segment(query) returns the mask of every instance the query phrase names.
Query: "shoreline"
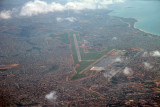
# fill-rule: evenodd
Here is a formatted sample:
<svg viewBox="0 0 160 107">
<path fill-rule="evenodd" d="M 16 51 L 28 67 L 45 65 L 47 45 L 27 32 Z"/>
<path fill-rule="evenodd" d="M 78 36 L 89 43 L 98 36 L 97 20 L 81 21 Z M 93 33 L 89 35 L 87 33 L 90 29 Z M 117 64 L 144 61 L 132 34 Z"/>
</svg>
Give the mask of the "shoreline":
<svg viewBox="0 0 160 107">
<path fill-rule="evenodd" d="M 134 18 L 136 21 L 134 24 L 133 28 L 137 29 L 143 32 L 148 33 L 153 35 L 160 36 L 160 34 L 156 34 L 146 31 L 143 29 L 136 27 L 136 23 L 140 22 L 138 20 Z"/>
<path fill-rule="evenodd" d="M 136 27 L 136 23 L 140 22 L 138 20 L 138 19 L 132 17 L 128 17 L 136 20 L 134 23 L 133 28 L 137 29 L 145 33 L 151 34 L 156 36 L 160 36 L 160 34 L 155 34 L 151 32 L 146 31 L 143 29 Z M 129 18 L 125 17 L 114 15 L 111 13 L 107 15 L 112 16 L 113 16 L 121 18 L 127 18 L 127 19 Z"/>
</svg>

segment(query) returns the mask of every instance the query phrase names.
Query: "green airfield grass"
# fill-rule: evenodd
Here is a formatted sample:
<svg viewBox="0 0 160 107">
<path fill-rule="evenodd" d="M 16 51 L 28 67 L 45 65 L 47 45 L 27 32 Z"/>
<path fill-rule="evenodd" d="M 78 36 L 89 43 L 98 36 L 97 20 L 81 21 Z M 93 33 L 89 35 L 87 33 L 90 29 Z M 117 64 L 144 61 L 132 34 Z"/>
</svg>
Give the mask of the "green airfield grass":
<svg viewBox="0 0 160 107">
<path fill-rule="evenodd" d="M 90 70 L 85 74 L 80 72 L 92 64 L 94 61 L 86 61 L 89 60 L 95 60 L 95 61 L 100 58 L 105 54 L 109 52 L 111 49 L 107 49 L 100 54 L 100 52 L 94 53 L 83 53 L 83 49 L 81 48 L 80 47 L 80 52 L 82 59 L 82 60 L 80 63 L 78 60 L 76 50 L 75 48 L 73 34 L 79 35 L 77 34 L 79 33 L 73 33 L 73 32 L 69 34 L 70 42 L 72 48 L 72 52 L 74 63 L 74 65 L 78 64 L 80 65 L 76 68 L 77 74 L 76 74 L 70 79 L 73 80 L 74 80 L 89 76 L 92 72 L 94 72 L 95 75 L 95 73 L 96 72 Z M 79 44 L 81 43 L 80 38 L 81 37 L 77 36 L 77 40 Z"/>
<path fill-rule="evenodd" d="M 94 62 L 91 62 L 83 61 L 79 63 L 80 65 L 80 66 L 76 68 L 76 71 L 79 73 L 84 69 L 93 63 Z"/>
<path fill-rule="evenodd" d="M 88 76 L 93 72 L 95 71 L 90 70 L 85 74 Z"/>
<path fill-rule="evenodd" d="M 76 74 L 70 79 L 73 80 L 80 79 L 80 78 L 88 76 L 84 74 L 80 74 L 80 72 L 94 62 L 89 62 L 85 61 L 79 62 L 77 56 L 76 49 L 75 48 L 73 34 L 75 33 L 72 33 L 69 35 L 72 49 L 72 53 L 74 61 L 75 66 L 77 64 L 81 65 L 80 66 L 76 68 L 77 74 Z M 78 44 L 80 41 L 78 36 L 78 38 Z M 82 52 L 84 51 L 80 51 L 80 53 Z"/>
<path fill-rule="evenodd" d="M 83 49 L 81 48 L 80 47 L 80 52 L 82 59 L 82 60 L 80 63 L 78 60 L 76 51 L 74 41 L 73 34 L 76 34 L 77 36 L 77 40 L 79 45 L 81 46 L 82 44 L 82 42 L 79 34 L 74 32 L 70 32 L 72 33 L 69 33 L 69 36 L 67 33 L 56 35 L 52 34 L 49 36 L 53 38 L 58 37 L 60 38 L 57 38 L 57 39 L 66 44 L 71 44 L 73 58 L 74 62 L 74 67 L 77 63 L 78 64 L 80 65 L 76 68 L 77 74 L 76 74 L 70 79 L 73 80 L 74 80 L 89 76 L 93 71 L 93 75 L 94 73 L 95 75 L 95 71 L 94 71 L 89 70 L 86 74 L 80 72 L 89 66 L 95 61 L 103 56 L 103 55 L 108 53 L 111 49 L 112 51 L 112 48 L 108 48 L 102 52 L 98 52 L 94 49 L 92 49 L 88 50 L 92 52 L 90 53 L 83 53 Z M 89 60 L 91 61 L 86 61 Z M 92 61 L 93 59 L 94 61 Z"/>
<path fill-rule="evenodd" d="M 97 98 L 98 97 L 100 96 L 94 93 L 90 93 L 91 95 L 92 96 Z"/>
<path fill-rule="evenodd" d="M 51 34 L 50 37 L 55 38 L 56 37 L 60 37 L 57 39 L 64 43 L 66 44 L 70 44 L 69 38 L 68 37 L 68 33 L 64 33 L 64 34 L 57 35 Z"/>
<path fill-rule="evenodd" d="M 85 53 L 87 54 L 83 53 L 83 50 L 79 49 L 82 51 L 81 54 L 82 60 L 96 60 L 103 56 L 102 54 L 94 53 Z"/>
<path fill-rule="evenodd" d="M 83 77 L 87 77 L 86 76 L 85 74 L 80 74 L 78 73 L 74 75 L 71 79 L 71 80 L 75 80 L 79 79 Z"/>
</svg>

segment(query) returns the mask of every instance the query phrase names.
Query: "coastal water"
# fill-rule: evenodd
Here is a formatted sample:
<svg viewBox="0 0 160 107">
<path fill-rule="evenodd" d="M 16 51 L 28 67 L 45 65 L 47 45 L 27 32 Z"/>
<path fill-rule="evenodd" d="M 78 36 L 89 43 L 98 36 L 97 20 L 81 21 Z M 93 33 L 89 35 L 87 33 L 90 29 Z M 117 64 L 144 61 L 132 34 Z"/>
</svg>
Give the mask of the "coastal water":
<svg viewBox="0 0 160 107">
<path fill-rule="evenodd" d="M 160 0 L 126 0 L 125 2 L 111 5 L 110 4 L 109 9 L 113 10 L 114 11 L 109 14 L 111 15 L 118 16 L 128 18 L 134 18 L 139 21 L 135 24 L 135 27 L 143 30 L 147 32 L 151 32 L 149 33 L 160 35 Z"/>
</svg>

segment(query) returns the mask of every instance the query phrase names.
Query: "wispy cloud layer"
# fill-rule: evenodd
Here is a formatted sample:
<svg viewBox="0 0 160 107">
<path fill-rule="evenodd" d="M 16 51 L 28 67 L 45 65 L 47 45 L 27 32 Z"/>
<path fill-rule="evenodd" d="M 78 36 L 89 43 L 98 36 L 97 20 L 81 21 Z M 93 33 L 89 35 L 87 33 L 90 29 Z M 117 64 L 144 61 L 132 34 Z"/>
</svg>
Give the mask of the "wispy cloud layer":
<svg viewBox="0 0 160 107">
<path fill-rule="evenodd" d="M 70 17 L 64 18 L 58 17 L 56 18 L 57 22 L 67 21 L 72 22 L 74 22 L 78 20 L 74 17 Z"/>
<path fill-rule="evenodd" d="M 69 10 L 75 10 L 75 11 L 79 10 L 92 9 L 92 10 L 97 9 L 106 9 L 107 7 L 107 5 L 115 3 L 123 2 L 126 0 L 66 0 L 68 1 L 64 4 L 62 4 L 55 2 L 47 3 L 46 1 L 38 0 L 33 0 L 35 1 L 30 1 L 24 4 L 20 9 L 19 16 L 28 16 L 28 17 L 41 14 L 45 14 L 51 12 L 55 12 Z M 0 12 L 0 18 L 3 19 L 8 19 L 12 17 L 12 13 L 11 10 L 5 11 L 5 10 Z"/>
</svg>

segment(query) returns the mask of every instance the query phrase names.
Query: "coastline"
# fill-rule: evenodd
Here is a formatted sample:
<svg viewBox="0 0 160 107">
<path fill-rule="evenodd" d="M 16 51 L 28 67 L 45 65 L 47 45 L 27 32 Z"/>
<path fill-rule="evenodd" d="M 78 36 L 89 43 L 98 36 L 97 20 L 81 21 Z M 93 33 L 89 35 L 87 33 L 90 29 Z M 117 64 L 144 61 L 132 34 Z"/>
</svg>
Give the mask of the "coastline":
<svg viewBox="0 0 160 107">
<path fill-rule="evenodd" d="M 151 32 L 146 31 L 140 28 L 136 27 L 136 23 L 140 22 L 138 20 L 134 18 L 136 21 L 134 24 L 133 28 L 137 29 L 143 32 L 148 33 L 153 35 L 160 36 L 160 34 L 155 34 Z"/>
<path fill-rule="evenodd" d="M 135 22 L 133 27 L 136 29 L 137 29 L 143 32 L 151 34 L 156 36 L 160 36 L 160 34 L 155 34 L 151 32 L 146 31 L 143 29 L 136 27 L 136 23 L 138 22 Z"/>
<path fill-rule="evenodd" d="M 151 32 L 149 32 L 143 29 L 136 27 L 136 23 L 140 22 L 138 20 L 138 19 L 132 17 L 128 17 L 131 18 L 132 18 L 136 20 L 134 23 L 133 28 L 137 29 L 143 32 L 154 35 L 155 36 L 160 36 L 160 34 L 155 34 Z M 125 17 L 114 15 L 111 13 L 108 15 L 113 16 L 124 18 L 128 18 L 127 17 Z"/>
</svg>

